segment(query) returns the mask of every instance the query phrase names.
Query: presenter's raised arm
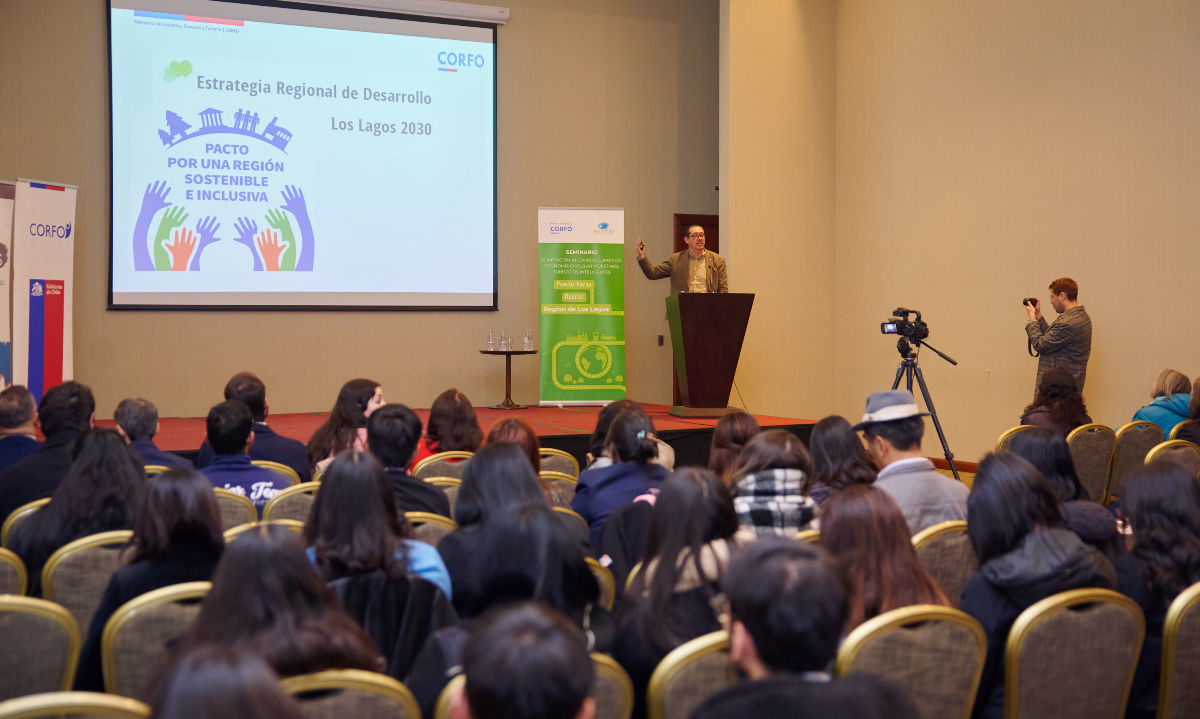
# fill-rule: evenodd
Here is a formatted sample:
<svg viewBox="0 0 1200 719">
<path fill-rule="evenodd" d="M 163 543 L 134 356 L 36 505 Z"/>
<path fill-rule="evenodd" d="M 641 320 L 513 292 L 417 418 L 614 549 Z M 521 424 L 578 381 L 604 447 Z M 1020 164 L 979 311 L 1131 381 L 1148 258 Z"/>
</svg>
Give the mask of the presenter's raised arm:
<svg viewBox="0 0 1200 719">
<path fill-rule="evenodd" d="M 637 262 L 643 273 L 648 279 L 656 280 L 671 276 L 671 265 L 670 258 L 656 267 L 652 267 L 644 251 L 645 245 L 639 236 L 636 247 Z"/>
<path fill-rule="evenodd" d="M 641 237 L 638 237 L 636 247 L 636 252 L 637 258 L 639 262 L 646 260 L 645 248 L 645 244 Z"/>
</svg>

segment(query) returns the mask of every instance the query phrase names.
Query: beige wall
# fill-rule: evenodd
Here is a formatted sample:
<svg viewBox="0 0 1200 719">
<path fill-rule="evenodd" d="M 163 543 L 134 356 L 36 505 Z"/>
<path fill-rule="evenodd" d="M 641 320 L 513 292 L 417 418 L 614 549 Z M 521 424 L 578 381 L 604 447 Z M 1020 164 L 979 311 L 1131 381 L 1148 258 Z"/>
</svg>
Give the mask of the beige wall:
<svg viewBox="0 0 1200 719">
<path fill-rule="evenodd" d="M 328 410 L 342 381 L 364 375 L 383 383 L 388 399 L 426 407 L 442 389 L 455 384 L 481 405 L 500 401 L 504 386 L 503 362 L 477 354 L 489 327 L 517 334 L 536 326 L 536 207 L 541 206 L 624 206 L 628 235 L 645 235 L 651 255 L 665 255 L 671 246 L 672 213 L 717 211 L 717 0 L 609 0 L 510 0 L 511 19 L 498 36 L 499 274 L 500 312 L 405 313 L 106 312 L 109 227 L 109 124 L 105 3 L 98 0 L 0 0 L 0 44 L 7 61 L 0 81 L 0 178 L 30 177 L 78 184 L 76 292 L 76 378 L 95 388 L 99 416 L 108 416 L 120 398 L 135 393 L 154 399 L 163 415 L 203 415 L 231 373 L 250 368 L 266 380 L 273 412 Z M 657 334 L 666 332 L 661 307 L 668 283 L 648 283 L 631 261 L 626 276 L 629 394 L 637 400 L 670 401 L 669 347 L 656 347 Z M 537 399 L 537 360 L 515 360 L 513 397 L 530 402 Z"/>
</svg>

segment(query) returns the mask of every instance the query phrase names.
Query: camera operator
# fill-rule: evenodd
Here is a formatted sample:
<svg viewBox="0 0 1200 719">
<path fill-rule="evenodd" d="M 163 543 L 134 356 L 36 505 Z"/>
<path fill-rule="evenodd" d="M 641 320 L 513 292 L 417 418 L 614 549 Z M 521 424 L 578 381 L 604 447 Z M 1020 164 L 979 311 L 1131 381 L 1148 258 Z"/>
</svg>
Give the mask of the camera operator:
<svg viewBox="0 0 1200 719">
<path fill-rule="evenodd" d="M 1054 366 L 1068 371 L 1074 378 L 1078 389 L 1082 394 L 1085 380 L 1087 364 L 1090 355 L 1092 328 L 1090 319 L 1084 307 L 1077 302 L 1078 285 L 1074 280 L 1065 277 L 1054 280 L 1049 286 L 1051 305 L 1059 315 L 1053 324 L 1048 324 L 1041 311 L 1041 305 L 1037 298 L 1026 298 L 1024 302 L 1029 320 L 1025 326 L 1031 353 L 1035 351 L 1040 355 L 1035 386 L 1035 394 L 1045 372 Z"/>
</svg>

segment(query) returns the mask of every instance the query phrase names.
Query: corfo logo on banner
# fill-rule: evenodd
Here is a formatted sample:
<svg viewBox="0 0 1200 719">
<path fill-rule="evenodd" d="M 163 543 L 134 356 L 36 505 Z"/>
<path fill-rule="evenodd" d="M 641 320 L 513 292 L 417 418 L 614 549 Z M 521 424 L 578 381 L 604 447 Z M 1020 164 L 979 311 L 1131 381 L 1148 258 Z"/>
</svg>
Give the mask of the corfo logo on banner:
<svg viewBox="0 0 1200 719">
<path fill-rule="evenodd" d="M 61 225 L 51 225 L 39 223 L 30 223 L 29 230 L 31 236 L 40 237 L 54 237 L 66 239 L 70 237 L 72 226 L 71 224 Z"/>
<path fill-rule="evenodd" d="M 38 282 L 34 282 L 31 286 L 31 291 L 30 293 L 32 297 L 39 297 L 43 296 L 44 292 L 42 283 Z"/>
<path fill-rule="evenodd" d="M 483 54 L 446 51 L 442 50 L 437 55 L 438 70 L 446 72 L 457 72 L 461 69 L 478 68 L 483 68 L 487 62 Z"/>
<path fill-rule="evenodd" d="M 573 225 L 569 224 L 552 224 L 549 228 L 550 234 L 554 235 L 571 232 L 573 231 Z"/>
</svg>

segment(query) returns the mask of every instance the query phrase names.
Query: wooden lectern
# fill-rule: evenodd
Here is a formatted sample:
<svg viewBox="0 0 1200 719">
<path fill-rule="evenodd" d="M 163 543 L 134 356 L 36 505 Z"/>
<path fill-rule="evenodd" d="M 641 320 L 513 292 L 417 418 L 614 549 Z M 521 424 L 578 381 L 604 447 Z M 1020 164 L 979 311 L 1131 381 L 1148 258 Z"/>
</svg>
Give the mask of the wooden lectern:
<svg viewBox="0 0 1200 719">
<path fill-rule="evenodd" d="M 676 373 L 682 405 L 671 407 L 672 415 L 691 417 L 719 417 L 734 410 L 727 406 L 754 297 L 748 293 L 685 293 L 666 297 L 667 317 L 671 336 Z"/>
</svg>

